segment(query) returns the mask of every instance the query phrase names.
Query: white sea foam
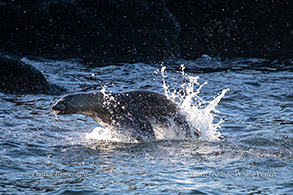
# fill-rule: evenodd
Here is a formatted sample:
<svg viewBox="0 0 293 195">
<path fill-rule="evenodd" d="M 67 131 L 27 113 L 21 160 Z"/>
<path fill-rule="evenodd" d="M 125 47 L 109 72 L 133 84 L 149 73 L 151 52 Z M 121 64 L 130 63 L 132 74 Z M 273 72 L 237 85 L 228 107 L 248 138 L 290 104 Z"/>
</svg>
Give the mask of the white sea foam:
<svg viewBox="0 0 293 195">
<path fill-rule="evenodd" d="M 88 140 L 92 139 L 95 140 L 100 140 L 118 142 L 131 142 L 129 143 L 137 142 L 136 140 L 124 134 L 121 134 L 114 129 L 113 129 L 110 127 L 96 127 L 92 132 L 88 133 L 86 133 L 86 139 Z"/>
</svg>

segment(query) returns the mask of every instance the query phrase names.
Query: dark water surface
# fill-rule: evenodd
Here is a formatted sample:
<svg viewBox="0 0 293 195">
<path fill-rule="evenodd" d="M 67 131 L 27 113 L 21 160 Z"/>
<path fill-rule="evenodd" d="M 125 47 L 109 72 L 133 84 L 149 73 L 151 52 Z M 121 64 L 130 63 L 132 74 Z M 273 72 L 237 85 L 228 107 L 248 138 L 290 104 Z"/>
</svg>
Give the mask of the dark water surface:
<svg viewBox="0 0 293 195">
<path fill-rule="evenodd" d="M 225 120 L 218 130 L 223 137 L 218 140 L 199 139 L 189 140 L 163 140 L 141 143 L 121 143 L 86 138 L 98 125 L 94 120 L 83 115 L 60 116 L 57 122 L 50 109 L 53 103 L 61 97 L 46 95 L 18 95 L 0 94 L 0 165 L 0 193 L 5 194 L 113 194 L 117 193 L 132 194 L 172 194 L 176 193 L 199 194 L 292 194 L 293 182 L 292 154 L 293 108 L 293 87 L 292 60 L 280 61 L 271 61 L 259 59 L 236 59 L 222 62 L 216 59 L 203 58 L 195 61 L 166 62 L 169 88 L 178 88 L 181 73 L 176 71 L 183 62 L 186 67 L 186 72 L 190 75 L 200 77 L 199 83 L 209 82 L 201 90 L 199 96 L 206 101 L 210 101 L 225 89 L 230 88 L 216 108 L 221 112 L 214 115 L 214 121 Z M 140 63 L 112 65 L 100 68 L 92 68 L 73 61 L 35 61 L 24 58 L 24 62 L 32 64 L 44 73 L 48 80 L 65 87 L 71 92 L 100 90 L 105 86 L 108 91 L 120 91 L 134 89 L 144 89 L 164 93 L 161 74 L 153 73 L 162 66 L 158 64 L 149 65 Z"/>
</svg>

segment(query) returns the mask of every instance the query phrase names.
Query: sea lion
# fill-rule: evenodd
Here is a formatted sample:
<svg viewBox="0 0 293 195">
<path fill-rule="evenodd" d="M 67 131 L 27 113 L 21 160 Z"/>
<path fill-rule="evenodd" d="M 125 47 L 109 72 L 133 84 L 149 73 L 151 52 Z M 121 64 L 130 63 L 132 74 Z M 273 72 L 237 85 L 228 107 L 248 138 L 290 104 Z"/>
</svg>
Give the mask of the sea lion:
<svg viewBox="0 0 293 195">
<path fill-rule="evenodd" d="M 165 96 L 158 93 L 139 90 L 135 91 L 129 91 L 118 93 L 104 93 L 100 92 L 80 93 L 65 95 L 52 106 L 52 111 L 56 114 L 72 114 L 76 113 L 88 115 L 90 116 L 99 123 L 109 125 L 118 129 L 123 132 L 127 130 L 127 133 L 133 138 L 139 141 L 150 140 L 156 139 L 155 133 L 152 124 L 159 124 L 165 127 L 170 125 L 170 119 L 176 125 L 176 129 L 190 138 L 194 135 L 198 137 L 201 133 L 197 130 L 191 132 L 191 130 L 185 117 L 179 111 L 178 106 Z"/>
</svg>

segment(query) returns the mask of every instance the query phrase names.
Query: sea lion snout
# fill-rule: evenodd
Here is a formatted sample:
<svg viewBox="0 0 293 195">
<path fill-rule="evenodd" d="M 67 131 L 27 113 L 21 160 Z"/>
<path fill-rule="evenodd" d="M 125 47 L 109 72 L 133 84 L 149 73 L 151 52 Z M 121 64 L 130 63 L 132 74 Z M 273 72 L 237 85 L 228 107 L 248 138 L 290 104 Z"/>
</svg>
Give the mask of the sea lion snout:
<svg viewBox="0 0 293 195">
<path fill-rule="evenodd" d="M 65 102 L 62 98 L 61 100 L 57 101 L 52 107 L 52 112 L 53 110 L 54 114 L 65 114 L 66 112 L 67 105 L 66 107 Z"/>
</svg>

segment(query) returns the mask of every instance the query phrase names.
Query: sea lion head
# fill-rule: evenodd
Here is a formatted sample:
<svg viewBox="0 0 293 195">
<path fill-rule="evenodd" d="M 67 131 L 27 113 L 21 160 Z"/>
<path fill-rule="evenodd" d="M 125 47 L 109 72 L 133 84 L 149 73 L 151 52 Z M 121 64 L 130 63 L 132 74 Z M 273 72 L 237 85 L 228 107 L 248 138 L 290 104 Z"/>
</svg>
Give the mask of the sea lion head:
<svg viewBox="0 0 293 195">
<path fill-rule="evenodd" d="M 65 95 L 55 103 L 52 107 L 52 111 L 56 113 L 57 114 L 68 114 L 77 113 L 79 109 L 77 108 L 80 107 L 81 107 L 81 102 L 82 101 L 78 100 L 78 96 L 69 95 Z"/>
<path fill-rule="evenodd" d="M 96 106 L 95 104 L 99 102 L 98 100 L 102 94 L 98 93 L 75 93 L 77 94 L 72 94 L 66 95 L 64 96 L 55 103 L 52 107 L 52 111 L 56 114 L 72 114 L 76 113 L 87 114 Z"/>
</svg>

